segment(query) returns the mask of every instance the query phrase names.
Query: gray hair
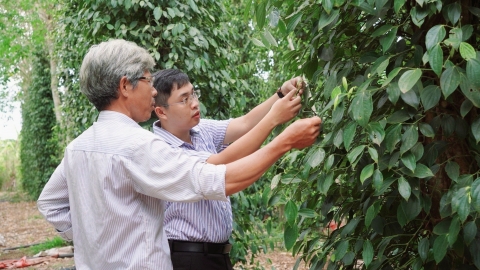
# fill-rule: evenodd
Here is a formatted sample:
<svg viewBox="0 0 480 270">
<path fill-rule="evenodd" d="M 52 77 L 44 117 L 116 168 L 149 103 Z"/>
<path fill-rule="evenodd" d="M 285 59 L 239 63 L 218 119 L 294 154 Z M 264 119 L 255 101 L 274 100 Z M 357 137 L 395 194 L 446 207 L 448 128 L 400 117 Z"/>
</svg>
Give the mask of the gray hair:
<svg viewBox="0 0 480 270">
<path fill-rule="evenodd" d="M 122 77 L 126 76 L 135 89 L 139 78 L 147 71 L 152 70 L 155 64 L 153 57 L 149 54 L 147 50 L 131 42 L 120 39 L 115 39 L 92 46 L 84 57 L 80 71 L 80 89 L 86 96 L 91 103 L 100 111 L 104 109 L 114 100 L 118 98 L 118 88 Z"/>
</svg>

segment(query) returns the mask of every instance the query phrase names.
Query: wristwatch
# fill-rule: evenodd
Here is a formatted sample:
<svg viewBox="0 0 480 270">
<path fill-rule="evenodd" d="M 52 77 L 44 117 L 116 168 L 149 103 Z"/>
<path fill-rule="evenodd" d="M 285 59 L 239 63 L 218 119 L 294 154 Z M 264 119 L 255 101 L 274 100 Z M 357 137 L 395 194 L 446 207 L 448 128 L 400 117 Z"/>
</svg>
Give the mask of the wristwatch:
<svg viewBox="0 0 480 270">
<path fill-rule="evenodd" d="M 283 98 L 284 96 L 284 95 L 281 91 L 281 87 L 279 87 L 276 93 L 277 93 L 277 94 L 279 98 Z"/>
</svg>

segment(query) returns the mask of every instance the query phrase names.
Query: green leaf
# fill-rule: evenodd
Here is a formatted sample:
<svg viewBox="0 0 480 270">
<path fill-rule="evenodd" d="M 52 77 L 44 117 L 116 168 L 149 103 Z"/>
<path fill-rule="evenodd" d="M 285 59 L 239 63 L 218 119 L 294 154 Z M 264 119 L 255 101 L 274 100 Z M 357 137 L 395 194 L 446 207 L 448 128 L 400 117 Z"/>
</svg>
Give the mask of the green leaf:
<svg viewBox="0 0 480 270">
<path fill-rule="evenodd" d="M 480 87 L 480 61 L 476 59 L 469 59 L 471 60 L 467 61 L 466 72 L 467 77 L 470 82 L 473 86 L 474 88 L 479 89 Z"/>
<path fill-rule="evenodd" d="M 394 69 L 388 74 L 388 75 L 386 80 L 382 83 L 382 87 L 384 87 L 392 81 L 398 74 L 401 70 L 403 68 L 398 67 Z"/>
<path fill-rule="evenodd" d="M 383 141 L 385 136 L 385 132 L 381 124 L 377 122 L 371 122 L 370 124 L 369 122 L 367 129 L 369 133 L 370 140 L 374 143 L 380 146 L 381 142 Z"/>
<path fill-rule="evenodd" d="M 381 76 L 387 67 L 389 63 L 390 59 L 388 56 L 383 56 L 379 58 L 378 58 L 372 66 L 371 70 L 372 74 L 374 72 L 376 72 L 378 76 Z"/>
<path fill-rule="evenodd" d="M 395 148 L 396 144 L 401 140 L 401 124 L 398 124 L 391 126 L 386 130 L 385 143 L 385 144 L 387 151 L 391 153 Z"/>
<path fill-rule="evenodd" d="M 368 208 L 365 217 L 365 225 L 369 228 L 373 220 L 377 215 L 379 210 L 380 210 L 377 204 L 375 203 Z"/>
<path fill-rule="evenodd" d="M 434 85 L 430 85 L 421 90 L 420 91 L 420 98 L 425 110 L 426 111 L 432 108 L 437 105 L 440 99 L 441 95 L 441 90 L 438 86 Z"/>
<path fill-rule="evenodd" d="M 262 41 L 259 40 L 255 38 L 251 38 L 252 42 L 257 46 L 261 47 L 265 47 L 265 46 Z"/>
<path fill-rule="evenodd" d="M 400 10 L 403 6 L 405 4 L 406 0 L 395 0 L 394 3 L 394 9 L 396 14 L 398 14 Z"/>
<path fill-rule="evenodd" d="M 472 122 L 471 129 L 473 135 L 475 139 L 477 144 L 480 142 L 480 117 L 476 117 L 478 118 Z"/>
<path fill-rule="evenodd" d="M 444 39 L 446 35 L 446 31 L 443 25 L 437 25 L 433 27 L 427 32 L 425 39 L 426 45 L 426 47 L 427 51 L 428 51 L 443 40 Z"/>
<path fill-rule="evenodd" d="M 310 155 L 307 161 L 308 164 L 313 168 L 317 167 L 324 159 L 325 157 L 325 151 L 323 148 L 319 148 Z"/>
<path fill-rule="evenodd" d="M 403 109 L 402 110 L 396 111 L 391 115 L 387 118 L 387 122 L 392 124 L 395 123 L 402 123 L 411 118 L 411 117 L 407 110 Z"/>
<path fill-rule="evenodd" d="M 382 188 L 383 184 L 383 176 L 382 172 L 378 169 L 377 168 L 374 172 L 373 177 L 373 182 L 372 180 L 373 185 L 376 190 L 380 190 Z"/>
<path fill-rule="evenodd" d="M 362 184 L 363 184 L 365 180 L 373 175 L 374 168 L 374 164 L 370 164 L 366 166 L 362 169 L 360 176 L 360 180 Z"/>
<path fill-rule="evenodd" d="M 355 217 L 349 221 L 345 226 L 340 229 L 342 229 L 341 233 L 341 237 L 344 237 L 348 235 L 352 232 L 354 231 L 360 220 L 360 218 L 359 217 Z"/>
<path fill-rule="evenodd" d="M 256 19 L 257 25 L 259 29 L 262 29 L 265 23 L 266 15 L 266 1 L 261 1 L 258 5 L 256 9 Z"/>
<path fill-rule="evenodd" d="M 378 27 L 371 35 L 371 37 L 376 37 L 381 36 L 388 32 L 389 31 L 393 28 L 393 26 L 389 24 L 388 24 Z"/>
<path fill-rule="evenodd" d="M 361 146 L 358 146 L 352 150 L 347 154 L 347 159 L 351 162 L 349 163 L 354 164 L 358 157 L 362 154 L 365 147 L 364 145 L 359 145 Z"/>
<path fill-rule="evenodd" d="M 460 169 L 459 165 L 455 162 L 449 161 L 445 167 L 445 170 L 447 174 L 452 180 L 456 182 L 459 176 L 459 169 Z"/>
<path fill-rule="evenodd" d="M 323 11 L 318 22 L 318 30 L 320 30 L 334 21 L 339 17 L 339 10 L 337 9 L 335 10 L 329 14 L 327 12 Z"/>
<path fill-rule="evenodd" d="M 404 177 L 400 177 L 398 180 L 398 186 L 400 195 L 401 195 L 407 202 L 410 197 L 411 193 L 411 189 L 410 184 L 406 181 Z"/>
<path fill-rule="evenodd" d="M 432 176 L 434 176 L 432 172 L 428 167 L 423 164 L 417 164 L 417 166 L 414 172 L 413 176 L 420 178 L 434 177 Z"/>
<path fill-rule="evenodd" d="M 281 177 L 281 173 L 276 175 L 272 178 L 271 183 L 271 190 L 273 190 L 276 186 L 277 188 L 277 186 L 280 181 Z"/>
<path fill-rule="evenodd" d="M 457 239 L 458 235 L 460 231 L 460 221 L 457 216 L 452 219 L 452 221 L 449 228 L 449 232 L 447 238 L 448 242 L 450 246 L 454 246 L 453 245 Z"/>
<path fill-rule="evenodd" d="M 327 159 L 324 165 L 326 171 L 329 171 L 333 164 L 335 160 L 335 158 L 334 154 L 331 154 Z"/>
<path fill-rule="evenodd" d="M 378 163 L 378 153 L 376 149 L 371 147 L 367 147 L 369 148 L 367 149 L 371 157 L 375 163 Z"/>
<path fill-rule="evenodd" d="M 268 30 L 266 30 L 263 32 L 263 36 L 269 43 L 270 44 L 276 47 L 278 47 L 278 44 L 275 39 L 272 35 Z"/>
<path fill-rule="evenodd" d="M 293 32 L 300 21 L 301 21 L 303 13 L 298 13 L 296 14 L 290 18 L 287 24 L 287 29 L 288 33 L 289 33 Z"/>
<path fill-rule="evenodd" d="M 374 250 L 370 240 L 366 240 L 365 242 L 364 240 L 363 247 L 362 256 L 365 266 L 368 268 L 373 259 L 374 254 Z"/>
<path fill-rule="evenodd" d="M 418 135 L 417 126 L 415 125 L 410 125 L 410 126 L 405 132 L 402 136 L 402 143 L 400 147 L 400 154 L 402 155 L 407 151 L 411 149 L 418 141 Z"/>
<path fill-rule="evenodd" d="M 467 60 L 469 60 L 473 58 L 476 58 L 476 53 L 474 48 L 469 44 L 465 42 L 461 42 L 460 45 L 460 53 L 463 58 Z"/>
<path fill-rule="evenodd" d="M 340 242 L 335 249 L 334 256 L 335 257 L 335 261 L 340 261 L 345 255 L 348 249 L 349 243 L 349 241 L 348 240 L 344 240 Z"/>
<path fill-rule="evenodd" d="M 317 181 L 317 190 L 322 194 L 326 195 L 333 182 L 333 178 L 334 178 L 333 172 L 329 172 L 324 178 L 320 178 L 320 176 Z"/>
<path fill-rule="evenodd" d="M 457 23 L 461 15 L 461 8 L 460 4 L 456 3 L 452 3 L 446 7 L 448 17 L 451 23 L 454 25 Z"/>
<path fill-rule="evenodd" d="M 350 148 L 351 143 L 352 143 L 355 136 L 355 133 L 357 125 L 355 122 L 350 122 L 346 127 L 343 134 L 343 141 L 346 150 L 348 151 Z"/>
<path fill-rule="evenodd" d="M 424 136 L 432 138 L 435 137 L 435 133 L 432 127 L 427 123 L 419 123 L 419 127 L 420 131 Z"/>
<path fill-rule="evenodd" d="M 285 216 L 289 225 L 292 226 L 293 226 L 298 215 L 298 209 L 296 205 L 293 201 L 288 201 L 285 206 Z"/>
<path fill-rule="evenodd" d="M 465 99 L 461 106 L 460 111 L 462 118 L 464 118 L 470 111 L 473 107 L 473 103 L 470 100 L 466 99 Z"/>
<path fill-rule="evenodd" d="M 307 218 L 312 218 L 316 216 L 317 216 L 317 214 L 314 210 L 306 208 L 303 208 L 299 210 L 298 213 L 300 215 Z"/>
<path fill-rule="evenodd" d="M 398 84 L 401 92 L 404 93 L 408 92 L 417 82 L 420 78 L 422 74 L 422 73 L 421 69 L 416 69 L 412 70 L 409 70 L 402 74 L 402 75 L 399 80 Z"/>
<path fill-rule="evenodd" d="M 429 61 L 431 67 L 434 72 L 439 76 L 440 76 L 442 72 L 443 62 L 443 51 L 440 45 L 441 44 L 436 44 L 432 49 L 428 51 Z"/>
<path fill-rule="evenodd" d="M 474 208 L 477 212 L 480 212 L 480 177 L 479 177 L 472 183 L 471 188 L 471 202 Z"/>
<path fill-rule="evenodd" d="M 401 92 L 397 82 L 392 82 L 392 83 L 388 85 L 386 90 L 388 95 L 389 100 L 395 105 L 398 100 L 398 99 L 400 96 Z"/>
<path fill-rule="evenodd" d="M 416 158 L 414 154 L 410 152 L 408 152 L 403 155 L 402 155 L 401 159 L 404 165 L 413 172 L 415 172 L 414 171 L 416 167 Z"/>
<path fill-rule="evenodd" d="M 477 227 L 475 223 L 475 221 L 471 221 L 467 223 L 466 223 L 463 229 L 464 235 L 464 237 L 463 237 L 466 244 L 469 245 L 475 237 L 477 233 Z"/>
<path fill-rule="evenodd" d="M 451 219 L 444 219 L 436 225 L 435 226 L 433 230 L 433 233 L 437 235 L 447 235 L 448 233 L 451 222 Z"/>
<path fill-rule="evenodd" d="M 426 258 L 427 259 L 429 249 L 430 249 L 429 245 L 429 241 L 428 238 L 422 238 L 419 242 L 418 247 L 418 251 L 421 259 L 425 262 Z"/>
<path fill-rule="evenodd" d="M 433 246 L 433 250 L 435 262 L 438 264 L 441 262 L 446 254 L 448 245 L 447 235 L 439 235 L 435 240 Z"/>
<path fill-rule="evenodd" d="M 455 66 L 454 66 L 447 68 L 442 74 L 440 80 L 440 85 L 443 93 L 446 99 L 451 93 L 453 93 L 460 83 L 460 74 L 458 70 Z"/>
<path fill-rule="evenodd" d="M 463 187 L 456 191 L 455 191 L 453 196 L 451 206 L 452 204 L 452 210 L 457 213 L 461 221 L 464 222 L 468 216 L 470 212 L 470 199 L 467 192 L 467 188 Z"/>
<path fill-rule="evenodd" d="M 415 91 L 409 91 L 405 93 L 401 93 L 401 97 L 404 102 L 409 105 L 416 109 L 418 109 L 418 108 L 420 101 L 420 100 Z"/>
<path fill-rule="evenodd" d="M 373 111 L 373 106 L 372 99 L 370 93 L 366 91 L 362 91 L 357 94 L 353 100 L 351 104 L 351 109 L 353 113 L 353 117 L 356 122 L 363 127 L 367 125 L 370 118 L 371 114 Z"/>
<path fill-rule="evenodd" d="M 461 80 L 460 87 L 463 93 L 472 103 L 472 104 L 478 108 L 480 108 L 480 88 L 473 88 L 472 84 L 469 81 L 465 74 L 461 73 L 460 75 L 462 79 Z"/>
<path fill-rule="evenodd" d="M 158 6 L 156 8 L 155 6 L 154 12 L 153 12 L 155 20 L 157 20 L 158 21 L 161 17 L 162 13 L 162 9 Z"/>
<path fill-rule="evenodd" d="M 387 33 L 387 34 L 382 37 L 381 37 L 379 41 L 382 47 L 382 51 L 385 53 L 389 50 L 394 40 L 396 40 L 397 36 L 396 34 L 397 34 L 398 27 L 392 27 L 394 28 Z"/>
<path fill-rule="evenodd" d="M 293 246 L 295 244 L 296 240 L 298 237 L 298 228 L 296 224 L 290 225 L 287 224 L 284 231 L 284 236 L 285 248 L 288 250 L 290 250 Z"/>
</svg>

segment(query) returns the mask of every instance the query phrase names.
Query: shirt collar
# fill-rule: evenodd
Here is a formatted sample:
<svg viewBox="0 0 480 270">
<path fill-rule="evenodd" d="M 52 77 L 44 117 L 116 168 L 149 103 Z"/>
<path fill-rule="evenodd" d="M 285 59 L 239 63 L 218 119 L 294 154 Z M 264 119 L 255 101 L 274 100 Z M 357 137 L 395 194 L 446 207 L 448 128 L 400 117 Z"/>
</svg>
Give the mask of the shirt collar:
<svg viewBox="0 0 480 270">
<path fill-rule="evenodd" d="M 97 121 L 98 122 L 104 122 L 113 121 L 120 122 L 127 125 L 134 127 L 140 127 L 140 125 L 131 118 L 124 114 L 119 112 L 108 110 L 101 110 L 99 114 Z"/>
<path fill-rule="evenodd" d="M 175 147 L 179 147 L 187 143 L 177 137 L 168 131 L 162 128 L 159 120 L 158 120 L 153 123 L 153 132 L 157 135 L 159 136 L 166 142 L 170 145 Z M 192 137 L 196 137 L 198 135 L 199 131 L 198 125 L 189 130 Z"/>
</svg>

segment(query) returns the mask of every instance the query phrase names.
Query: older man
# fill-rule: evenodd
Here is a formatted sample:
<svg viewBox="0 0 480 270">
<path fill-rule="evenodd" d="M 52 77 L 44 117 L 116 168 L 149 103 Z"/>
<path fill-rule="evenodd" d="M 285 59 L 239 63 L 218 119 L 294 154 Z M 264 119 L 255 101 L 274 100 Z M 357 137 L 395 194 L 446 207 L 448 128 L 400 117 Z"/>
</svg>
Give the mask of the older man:
<svg viewBox="0 0 480 270">
<path fill-rule="evenodd" d="M 292 148 L 302 148 L 312 145 L 319 133 L 320 118 L 300 119 L 288 127 L 268 145 L 243 159 L 224 165 L 211 165 L 200 158 L 187 156 L 182 150 L 173 149 L 157 136 L 140 127 L 138 123 L 149 119 L 154 106 L 154 99 L 157 93 L 153 85 L 154 78 L 150 72 L 154 65 L 154 61 L 147 51 L 133 43 L 122 40 L 111 40 L 91 47 L 85 56 L 80 71 L 80 89 L 101 113 L 95 123 L 67 146 L 62 161 L 49 180 L 38 200 L 39 210 L 64 238 L 74 240 L 76 268 L 81 269 L 172 269 L 167 238 L 163 229 L 164 201 L 227 200 L 226 196 L 244 189 L 257 180 L 275 161 Z"/>
</svg>

